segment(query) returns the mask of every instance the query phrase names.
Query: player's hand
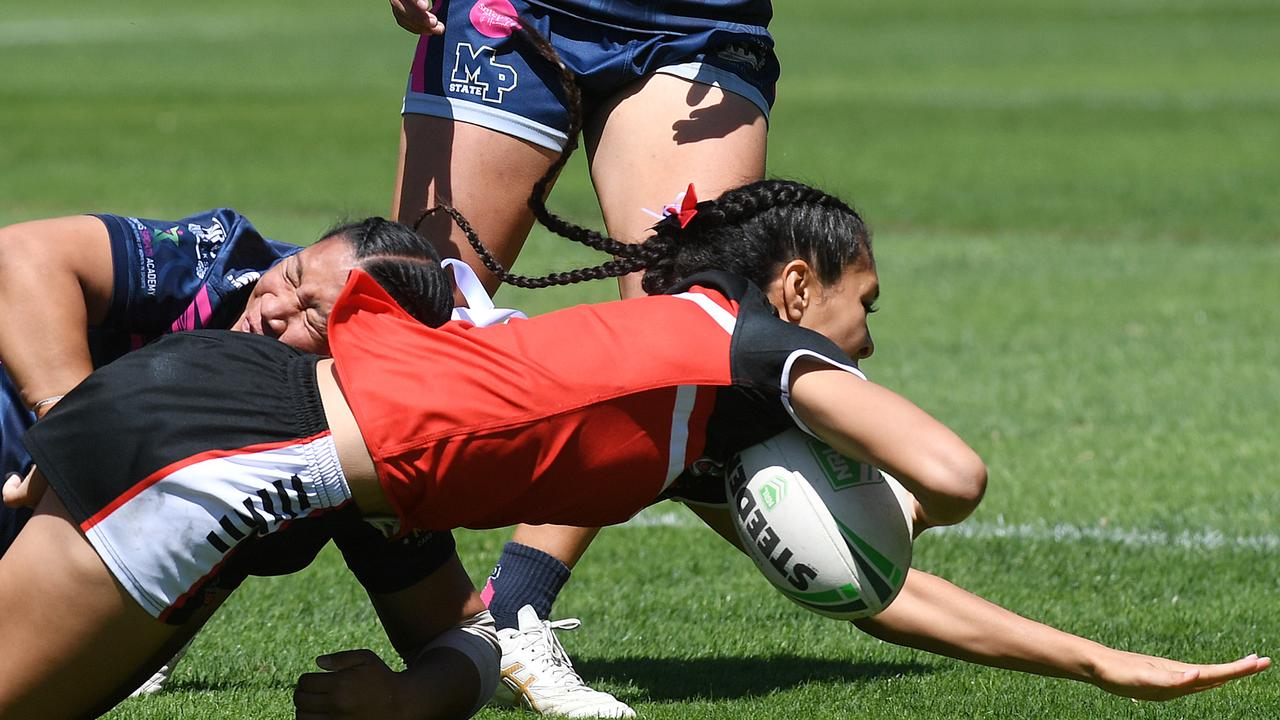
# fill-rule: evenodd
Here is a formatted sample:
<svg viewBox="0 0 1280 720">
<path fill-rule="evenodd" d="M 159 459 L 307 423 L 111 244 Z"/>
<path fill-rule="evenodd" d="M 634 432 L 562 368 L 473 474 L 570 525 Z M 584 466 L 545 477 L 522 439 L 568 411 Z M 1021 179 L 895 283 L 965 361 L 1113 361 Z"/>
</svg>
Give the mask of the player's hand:
<svg viewBox="0 0 1280 720">
<path fill-rule="evenodd" d="M 47 480 L 33 467 L 24 478 L 15 473 L 8 475 L 5 479 L 2 492 L 4 505 L 11 508 L 19 508 L 23 507 L 34 508 L 43 496 L 47 488 Z"/>
<path fill-rule="evenodd" d="M 1231 663 L 1198 665 L 1134 653 L 1118 652 L 1097 666 L 1094 685 L 1119 696 L 1147 700 L 1167 700 L 1218 687 L 1230 681 L 1256 674 L 1270 667 L 1270 658 L 1251 655 Z"/>
<path fill-rule="evenodd" d="M 340 652 L 317 657 L 316 664 L 327 672 L 302 674 L 293 693 L 297 720 L 319 720 L 368 718 L 381 720 L 398 717 L 407 710 L 399 700 L 400 675 L 391 669 L 373 651 L 363 649 Z"/>
<path fill-rule="evenodd" d="M 406 30 L 412 33 L 422 35 L 441 35 L 444 31 L 444 25 L 434 13 L 432 0 L 389 0 L 394 15 L 398 24 Z"/>
</svg>

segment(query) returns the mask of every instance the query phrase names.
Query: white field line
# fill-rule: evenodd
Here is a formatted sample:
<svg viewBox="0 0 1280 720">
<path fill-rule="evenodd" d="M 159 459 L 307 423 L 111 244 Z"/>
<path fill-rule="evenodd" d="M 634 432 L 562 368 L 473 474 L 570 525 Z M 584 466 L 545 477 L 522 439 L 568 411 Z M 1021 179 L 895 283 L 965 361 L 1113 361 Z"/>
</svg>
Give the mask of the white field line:
<svg viewBox="0 0 1280 720">
<path fill-rule="evenodd" d="M 1189 550 L 1239 549 L 1265 551 L 1280 551 L 1280 535 L 1269 533 L 1249 535 L 1230 534 L 1213 528 L 1205 528 L 1168 531 L 1110 526 L 1039 522 L 1014 524 L 998 520 L 994 522 L 972 521 L 955 526 L 931 530 L 928 534 L 973 539 L 1004 539 L 1066 543 L 1096 542 L 1135 547 L 1173 547 Z M 627 523 L 627 527 L 701 527 L 702 523 L 688 511 L 656 510 L 645 511 Z"/>
</svg>

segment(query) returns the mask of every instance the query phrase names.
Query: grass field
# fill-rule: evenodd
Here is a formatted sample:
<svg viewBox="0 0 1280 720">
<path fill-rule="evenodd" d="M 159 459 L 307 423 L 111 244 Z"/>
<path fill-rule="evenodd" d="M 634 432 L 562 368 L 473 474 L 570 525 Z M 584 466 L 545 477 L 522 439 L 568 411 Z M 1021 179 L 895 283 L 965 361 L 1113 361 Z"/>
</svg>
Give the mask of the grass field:
<svg viewBox="0 0 1280 720">
<path fill-rule="evenodd" d="M 879 351 L 864 367 L 956 428 L 991 465 L 991 487 L 983 507 L 963 527 L 919 540 L 916 564 L 1025 614 L 1114 645 L 1201 662 L 1280 650 L 1280 91 L 1280 3 L 1248 0 L 984 0 L 975 3 L 806 0 L 778 4 L 775 29 L 784 69 L 770 142 L 770 173 L 816 182 L 853 200 L 874 225 L 884 297 L 872 325 Z M 0 15 L 0 223 L 87 210 L 174 217 L 215 205 L 237 206 L 272 236 L 304 242 L 341 217 L 388 211 L 401 95 L 411 44 L 379 2 L 260 3 L 232 0 L 206 5 L 120 0 L 98 5 L 23 4 Z M 793 607 L 679 507 L 660 506 L 602 537 L 573 576 L 557 612 L 585 618 L 585 628 L 564 638 L 584 677 L 619 694 L 647 718 L 1280 718 L 1280 676 L 1274 671 L 1212 693 L 1168 704 L 1135 704 L 1082 685 L 990 670 L 889 646 Z M 120 705 L 110 718 L 291 718 L 291 686 L 318 653 L 365 646 L 393 655 L 363 597 L 333 552 L 296 577 L 251 581 L 199 638 L 168 693 Z M 615 296 L 611 284 L 499 295 L 534 312 Z M 518 267 L 531 273 L 595 259 L 539 232 Z M 580 160 L 567 171 L 552 203 L 582 221 L 599 222 Z M 507 534 L 458 533 L 465 563 L 482 579 Z M 487 710 L 482 718 L 516 718 L 510 711 Z"/>
</svg>

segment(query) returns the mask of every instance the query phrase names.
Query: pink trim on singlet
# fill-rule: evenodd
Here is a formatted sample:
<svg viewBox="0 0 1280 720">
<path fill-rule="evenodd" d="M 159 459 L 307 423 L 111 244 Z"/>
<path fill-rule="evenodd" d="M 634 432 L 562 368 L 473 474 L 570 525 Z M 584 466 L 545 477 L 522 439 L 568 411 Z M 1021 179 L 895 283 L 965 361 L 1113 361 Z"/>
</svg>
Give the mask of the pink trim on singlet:
<svg viewBox="0 0 1280 720">
<path fill-rule="evenodd" d="M 184 312 L 171 325 L 170 332 L 177 332 L 204 327 L 212 313 L 211 303 L 209 299 L 207 286 L 202 286 Z"/>
</svg>

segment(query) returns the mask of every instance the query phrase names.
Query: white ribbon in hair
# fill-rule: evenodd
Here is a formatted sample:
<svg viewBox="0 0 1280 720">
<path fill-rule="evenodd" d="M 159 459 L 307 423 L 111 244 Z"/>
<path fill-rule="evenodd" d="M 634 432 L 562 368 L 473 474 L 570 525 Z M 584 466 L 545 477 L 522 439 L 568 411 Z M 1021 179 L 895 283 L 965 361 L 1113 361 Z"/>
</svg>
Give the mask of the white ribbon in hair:
<svg viewBox="0 0 1280 720">
<path fill-rule="evenodd" d="M 477 276 L 470 266 L 458 259 L 449 258 L 442 261 L 441 266 L 452 269 L 455 285 L 466 300 L 466 307 L 455 307 L 452 314 L 452 319 L 466 321 L 481 327 L 504 323 L 513 318 L 526 319 L 526 315 L 518 310 L 505 308 L 497 308 Z"/>
</svg>

